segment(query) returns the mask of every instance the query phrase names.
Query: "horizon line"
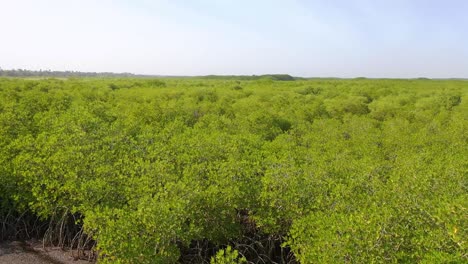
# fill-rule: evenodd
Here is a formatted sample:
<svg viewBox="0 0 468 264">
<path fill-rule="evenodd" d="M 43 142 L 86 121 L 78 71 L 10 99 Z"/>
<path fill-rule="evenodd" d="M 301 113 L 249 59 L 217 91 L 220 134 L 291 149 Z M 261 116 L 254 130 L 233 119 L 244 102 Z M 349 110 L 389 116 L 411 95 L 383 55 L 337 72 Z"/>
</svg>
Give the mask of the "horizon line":
<svg viewBox="0 0 468 264">
<path fill-rule="evenodd" d="M 194 75 L 161 74 L 148 74 L 128 72 L 99 71 L 90 71 L 68 70 L 58 70 L 44 69 L 34 70 L 19 68 L 5 69 L 0 66 L 0 72 L 17 71 L 22 71 L 36 73 L 58 73 L 89 74 L 101 75 L 101 77 L 107 77 L 104 75 L 117 75 L 114 77 L 120 77 L 124 78 L 135 77 L 160 78 L 186 78 L 209 77 L 254 77 L 287 75 L 294 78 L 307 79 L 396 79 L 409 80 L 418 79 L 441 80 L 468 80 L 468 77 L 429 77 L 425 76 L 403 77 L 376 77 L 360 76 L 348 77 L 326 76 L 306 76 L 292 75 L 288 73 L 275 73 L 253 74 L 216 74 Z M 27 77 L 29 76 L 0 76 L 1 77 Z M 33 75 L 29 77 L 41 77 Z M 47 77 L 47 75 L 43 76 L 43 77 Z"/>
</svg>

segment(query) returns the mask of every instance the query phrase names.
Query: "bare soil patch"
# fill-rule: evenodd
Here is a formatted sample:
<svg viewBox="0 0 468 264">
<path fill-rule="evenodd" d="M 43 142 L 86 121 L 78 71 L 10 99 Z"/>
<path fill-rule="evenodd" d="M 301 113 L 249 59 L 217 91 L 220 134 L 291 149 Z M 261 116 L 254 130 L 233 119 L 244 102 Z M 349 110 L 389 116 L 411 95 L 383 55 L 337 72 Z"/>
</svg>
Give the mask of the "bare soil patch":
<svg viewBox="0 0 468 264">
<path fill-rule="evenodd" d="M 95 263 L 85 260 L 76 258 L 76 252 L 55 247 L 44 247 L 40 241 L 32 240 L 27 241 L 6 241 L 0 243 L 0 264 L 86 264 Z"/>
</svg>

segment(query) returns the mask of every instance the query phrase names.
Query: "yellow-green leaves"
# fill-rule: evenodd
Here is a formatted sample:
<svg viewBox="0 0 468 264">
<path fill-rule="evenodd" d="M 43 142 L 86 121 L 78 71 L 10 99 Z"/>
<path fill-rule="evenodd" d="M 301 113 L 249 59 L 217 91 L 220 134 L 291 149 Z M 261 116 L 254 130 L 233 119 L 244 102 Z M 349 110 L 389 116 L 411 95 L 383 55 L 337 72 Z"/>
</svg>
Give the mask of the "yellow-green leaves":
<svg viewBox="0 0 468 264">
<path fill-rule="evenodd" d="M 69 214 L 81 216 L 80 223 L 96 242 L 102 263 L 171 263 L 179 262 L 243 263 L 249 261 L 282 263 L 294 258 L 302 263 L 445 263 L 464 263 L 467 258 L 467 118 L 468 86 L 466 81 L 389 80 L 341 80 L 323 79 L 280 82 L 272 78 L 260 80 L 208 79 L 76 79 L 47 80 L 0 79 L 0 222 L 12 211 L 30 210 L 44 219 L 53 219 Z"/>
</svg>

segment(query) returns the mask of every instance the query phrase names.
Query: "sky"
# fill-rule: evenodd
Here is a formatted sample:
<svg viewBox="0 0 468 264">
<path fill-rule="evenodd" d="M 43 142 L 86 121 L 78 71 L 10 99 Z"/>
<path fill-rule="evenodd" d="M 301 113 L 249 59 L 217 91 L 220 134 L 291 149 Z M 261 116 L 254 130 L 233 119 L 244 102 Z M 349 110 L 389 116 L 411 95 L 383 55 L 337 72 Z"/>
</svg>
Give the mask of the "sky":
<svg viewBox="0 0 468 264">
<path fill-rule="evenodd" d="M 402 78 L 424 77 L 437 78 L 468 78 L 468 0 L 230 0 L 7 0 L 0 0 L 0 67 L 4 69 L 61 70 L 108 72 L 127 72 L 139 74 L 172 75 L 206 75 L 210 74 L 251 75 L 282 73 L 306 77 L 375 77 Z"/>
</svg>

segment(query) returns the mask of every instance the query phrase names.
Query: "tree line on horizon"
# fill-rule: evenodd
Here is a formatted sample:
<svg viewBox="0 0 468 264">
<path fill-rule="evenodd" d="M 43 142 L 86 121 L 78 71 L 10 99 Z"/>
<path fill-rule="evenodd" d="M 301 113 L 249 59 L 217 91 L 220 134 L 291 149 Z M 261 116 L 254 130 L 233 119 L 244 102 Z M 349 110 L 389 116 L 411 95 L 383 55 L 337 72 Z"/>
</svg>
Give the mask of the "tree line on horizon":
<svg viewBox="0 0 468 264">
<path fill-rule="evenodd" d="M 8 70 L 0 68 L 0 77 L 56 77 L 60 78 L 73 77 L 138 77 L 144 75 L 137 75 L 130 73 L 124 73 L 102 72 L 91 72 L 69 71 L 61 71 L 41 70 L 35 71 L 37 70 L 17 69 L 12 69 Z"/>
<path fill-rule="evenodd" d="M 70 71 L 35 70 L 19 69 L 9 69 L 9 70 L 0 68 L 0 77 L 53 77 L 61 78 L 78 77 L 107 77 L 130 78 L 154 78 L 158 77 L 171 78 L 188 78 L 192 77 L 204 79 L 215 79 L 234 80 L 254 80 L 267 79 L 275 81 L 292 81 L 304 78 L 294 77 L 288 74 L 275 74 L 253 75 L 215 75 L 193 76 L 177 76 L 157 75 L 135 74 L 126 72 L 122 73 L 108 72 L 92 72 Z"/>
</svg>

